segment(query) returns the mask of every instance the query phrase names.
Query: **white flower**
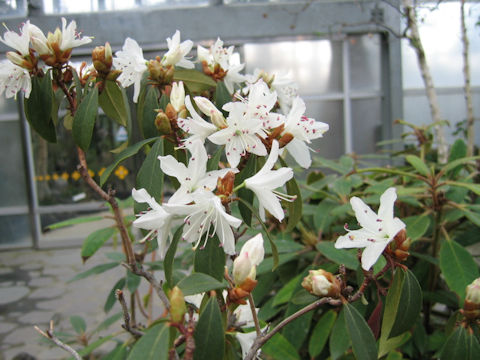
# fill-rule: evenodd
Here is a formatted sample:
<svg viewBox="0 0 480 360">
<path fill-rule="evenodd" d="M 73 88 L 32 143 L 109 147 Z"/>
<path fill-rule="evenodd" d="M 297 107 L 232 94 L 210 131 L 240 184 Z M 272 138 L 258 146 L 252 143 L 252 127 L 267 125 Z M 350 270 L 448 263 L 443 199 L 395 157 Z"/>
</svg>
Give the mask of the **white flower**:
<svg viewBox="0 0 480 360">
<path fill-rule="evenodd" d="M 277 170 L 271 170 L 278 158 L 279 148 L 278 141 L 274 140 L 272 146 L 270 154 L 266 162 L 257 174 L 245 180 L 245 186 L 254 192 L 259 201 L 259 210 L 262 220 L 265 221 L 265 214 L 264 209 L 266 209 L 276 218 L 281 222 L 285 216 L 279 199 L 288 200 L 293 200 L 286 195 L 273 190 L 282 186 L 293 177 L 293 170 L 290 168 L 283 167 Z"/>
<path fill-rule="evenodd" d="M 32 45 L 35 51 L 40 55 L 49 54 L 53 54 L 52 48 L 49 48 L 47 38 L 44 34 L 41 29 L 34 25 L 29 23 L 29 21 L 26 22 L 27 28 L 24 27 L 25 31 L 28 31 Z"/>
<path fill-rule="evenodd" d="M 189 160 L 188 167 L 182 163 L 177 161 L 174 157 L 170 155 L 158 157 L 162 171 L 166 174 L 174 177 L 178 179 L 180 186 L 174 194 L 170 198 L 168 204 L 187 204 L 194 201 L 193 194 L 197 189 L 202 189 L 207 191 L 211 191 L 215 189 L 218 177 L 223 177 L 227 172 L 232 171 L 236 172 L 239 170 L 229 168 L 207 172 L 206 169 L 208 159 L 208 155 L 203 145 L 199 140 L 196 140 L 186 146 L 191 153 L 191 156 Z"/>
<path fill-rule="evenodd" d="M 16 96 L 17 92 L 21 90 L 24 92 L 26 98 L 28 98 L 31 92 L 31 80 L 29 72 L 25 69 L 12 63 L 7 60 L 3 60 L 5 61 L 0 62 L 0 96 L 4 91 L 6 98 L 10 98 Z"/>
<path fill-rule="evenodd" d="M 242 351 L 242 358 L 245 359 L 257 336 L 256 332 L 255 330 L 247 333 L 243 333 L 237 332 L 235 335 L 240 344 Z M 267 326 L 262 329 L 261 328 L 262 333 L 269 327 Z M 260 354 L 260 348 L 257 352 L 256 356 L 257 358 Z"/>
<path fill-rule="evenodd" d="M 264 259 L 264 255 L 263 238 L 261 232 L 254 237 L 247 241 L 242 247 L 239 255 L 235 259 L 233 263 L 233 272 L 234 280 L 237 285 L 241 285 L 247 278 L 254 280 L 256 276 L 256 267 Z"/>
<path fill-rule="evenodd" d="M 399 219 L 394 216 L 394 204 L 396 197 L 396 188 L 389 188 L 384 192 L 380 198 L 380 207 L 377 215 L 362 200 L 357 197 L 352 197 L 350 202 L 358 222 L 362 227 L 362 229 L 350 231 L 345 235 L 338 238 L 335 244 L 335 248 L 360 248 L 365 247 L 361 258 L 362 268 L 368 271 L 376 262 L 386 247 L 394 238 L 399 231 L 405 228 L 406 225 Z"/>
<path fill-rule="evenodd" d="M 198 96 L 193 99 L 201 111 L 210 118 L 213 124 L 218 128 L 223 128 L 227 126 L 225 119 L 221 111 L 217 109 L 215 105 L 208 99 L 204 97 Z"/>
<path fill-rule="evenodd" d="M 62 33 L 60 46 L 60 50 L 64 51 L 86 44 L 91 42 L 93 40 L 89 37 L 81 37 L 80 33 L 76 30 L 76 22 L 73 20 L 67 27 L 67 22 L 65 18 L 62 17 Z"/>
<path fill-rule="evenodd" d="M 227 127 L 210 135 L 207 139 L 218 145 L 225 145 L 225 153 L 230 166 L 235 167 L 239 164 L 241 156 L 244 156 L 248 152 L 261 156 L 265 156 L 267 152 L 266 148 L 257 135 L 264 136 L 264 132 L 262 128 L 262 123 L 257 119 L 244 117 L 245 104 L 239 102 L 226 104 L 223 108 L 230 111 L 229 115 L 226 120 Z"/>
<path fill-rule="evenodd" d="M 190 51 L 194 43 L 190 40 L 187 40 L 181 43 L 180 40 L 180 32 L 178 29 L 171 38 L 167 38 L 167 44 L 169 49 L 162 59 L 162 65 L 167 66 L 169 65 L 182 67 L 184 68 L 191 69 L 195 67 L 192 61 L 186 59 L 185 57 Z"/>
<path fill-rule="evenodd" d="M 172 89 L 170 95 L 170 102 L 171 104 L 177 112 L 179 112 L 181 107 L 185 105 L 185 93 L 184 86 L 182 81 L 178 82 L 174 82 L 172 85 Z"/>
<path fill-rule="evenodd" d="M 263 237 L 261 233 L 260 233 L 255 236 L 247 241 L 245 243 L 242 247 L 239 256 L 242 256 L 243 254 L 247 254 L 253 266 L 257 266 L 263 261 L 265 252 L 264 249 L 264 242 Z"/>
<path fill-rule="evenodd" d="M 199 140 L 203 143 L 208 136 L 213 133 L 217 130 L 216 126 L 204 120 L 195 110 L 191 103 L 190 96 L 186 96 L 185 101 L 185 105 L 191 116 L 187 118 L 179 118 L 177 121 L 178 126 L 185 132 L 192 135 L 184 141 L 187 143 L 191 143 L 197 140 Z"/>
<path fill-rule="evenodd" d="M 22 27 L 19 34 L 13 31 L 7 31 L 4 35 L 3 40 L 1 37 L 0 40 L 1 42 L 17 51 L 23 56 L 29 55 L 29 49 L 30 37 L 29 26 L 35 26 L 30 24 L 28 19 Z"/>
<path fill-rule="evenodd" d="M 182 236 L 184 240 L 195 244 L 194 249 L 198 247 L 204 239 L 202 247 L 203 249 L 208 238 L 216 234 L 226 254 L 233 255 L 235 252 L 235 240 L 231 226 L 236 228 L 241 225 L 242 221 L 226 213 L 219 197 L 215 196 L 212 192 L 200 189 L 192 193 L 194 204 L 189 205 L 165 204 L 165 207 L 169 212 L 181 215 L 187 215 L 184 220 L 184 231 Z"/>
<path fill-rule="evenodd" d="M 230 56 L 228 66 L 227 73 L 223 80 L 227 89 L 231 95 L 234 93 L 234 86 L 244 81 L 246 76 L 239 74 L 244 68 L 245 64 L 240 63 L 240 57 L 238 53 L 235 53 Z"/>
<path fill-rule="evenodd" d="M 143 57 L 143 51 L 135 40 L 127 38 L 121 50 L 116 52 L 116 56 L 113 60 L 113 63 L 116 68 L 122 71 L 122 74 L 117 79 L 124 88 L 134 84 L 134 92 L 133 101 L 137 102 L 140 91 L 142 77 L 147 68 L 146 61 Z"/>
<path fill-rule="evenodd" d="M 233 314 L 236 318 L 236 322 L 239 326 L 244 327 L 253 327 L 254 325 L 254 321 L 250 305 L 246 304 L 244 305 L 239 305 L 233 312 Z M 255 311 L 258 315 L 259 308 L 255 308 Z"/>
<path fill-rule="evenodd" d="M 150 196 L 144 188 L 137 190 L 132 188 L 132 196 L 135 201 L 139 203 L 146 203 L 149 205 L 150 209 L 138 217 L 133 223 L 135 227 L 151 231 L 145 236 L 145 240 L 155 233 L 157 234 L 157 240 L 161 258 L 163 258 L 166 252 L 168 243 L 168 239 L 174 216 L 166 211 L 161 205 L 156 202 L 154 198 Z"/>
<path fill-rule="evenodd" d="M 285 120 L 285 128 L 282 134 L 289 133 L 295 137 L 287 144 L 286 149 L 292 156 L 296 160 L 298 164 L 304 168 L 309 168 L 312 162 L 309 149 L 307 143 L 311 143 L 311 140 L 322 137 L 325 132 L 329 130 L 329 125 L 325 123 L 315 121 L 314 119 L 304 116 L 305 108 L 305 103 L 300 97 L 296 97 L 293 101 L 290 111 Z"/>
<path fill-rule="evenodd" d="M 294 100 L 298 94 L 298 84 L 295 83 L 288 74 L 278 73 L 273 73 L 273 80 L 271 84 L 271 89 L 277 92 L 278 97 L 278 101 L 283 114 L 287 114 L 290 110 L 292 106 Z"/>
</svg>

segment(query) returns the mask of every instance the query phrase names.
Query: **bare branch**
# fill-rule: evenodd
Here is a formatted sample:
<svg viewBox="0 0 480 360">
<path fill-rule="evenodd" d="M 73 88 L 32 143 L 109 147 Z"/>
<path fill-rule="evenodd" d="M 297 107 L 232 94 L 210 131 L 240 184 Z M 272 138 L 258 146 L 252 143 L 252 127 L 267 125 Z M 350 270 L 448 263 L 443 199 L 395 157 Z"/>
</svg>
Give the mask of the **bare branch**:
<svg viewBox="0 0 480 360">
<path fill-rule="evenodd" d="M 254 321 L 257 336 L 259 336 L 261 335 L 261 331 L 257 315 L 254 301 L 253 297 L 251 293 L 248 294 L 248 299 L 250 307 L 250 309 L 252 313 L 252 317 Z"/>
<path fill-rule="evenodd" d="M 120 303 L 122 308 L 124 319 L 124 323 L 122 327 L 134 336 L 139 337 L 143 336 L 143 332 L 140 331 L 132 327 L 130 323 L 130 317 L 125 299 L 123 295 L 123 291 L 119 289 L 118 288 L 115 292 L 115 294 L 117 299 Z"/>
<path fill-rule="evenodd" d="M 50 323 L 50 327 L 49 329 L 45 331 L 41 330 L 38 326 L 34 326 L 34 329 L 43 336 L 48 339 L 52 341 L 59 347 L 68 352 L 77 360 L 82 360 L 82 359 L 78 352 L 68 345 L 64 343 L 54 335 L 53 328 L 54 330 L 53 320 L 51 320 Z"/>
</svg>

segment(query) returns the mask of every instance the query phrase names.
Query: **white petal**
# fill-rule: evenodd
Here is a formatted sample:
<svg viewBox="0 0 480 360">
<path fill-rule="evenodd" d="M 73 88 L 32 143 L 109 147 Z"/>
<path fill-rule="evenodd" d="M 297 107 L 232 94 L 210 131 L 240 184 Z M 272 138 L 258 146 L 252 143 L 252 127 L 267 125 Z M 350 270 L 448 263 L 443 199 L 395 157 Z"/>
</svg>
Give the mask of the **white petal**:
<svg viewBox="0 0 480 360">
<path fill-rule="evenodd" d="M 362 263 L 362 267 L 364 270 L 368 270 L 375 264 L 382 253 L 388 244 L 388 242 L 386 241 L 383 241 L 379 242 L 374 242 L 365 248 L 362 254 L 361 263 Z"/>
<path fill-rule="evenodd" d="M 147 203 L 150 207 L 151 208 L 156 210 L 161 209 L 161 207 L 155 199 L 151 196 L 149 194 L 146 189 L 142 188 L 138 190 L 132 188 L 132 197 L 136 202 L 141 203 Z"/>
<path fill-rule="evenodd" d="M 166 156 L 159 156 L 158 158 L 160 161 L 160 166 L 163 172 L 168 175 L 177 178 L 181 183 L 188 175 L 188 171 L 186 167 L 183 163 L 178 162 L 172 155 L 168 155 Z"/>
<path fill-rule="evenodd" d="M 295 161 L 301 166 L 306 169 L 310 167 L 312 162 L 309 149 L 305 142 L 298 139 L 294 138 L 287 144 L 286 148 Z"/>
<path fill-rule="evenodd" d="M 255 266 L 259 265 L 264 258 L 264 244 L 263 246 L 264 241 L 261 232 L 254 237 L 248 240 L 242 247 L 239 256 L 241 256 L 245 253 L 248 253 L 248 256 L 253 265 Z"/>
<path fill-rule="evenodd" d="M 380 206 L 378 212 L 378 217 L 384 221 L 392 221 L 394 212 L 394 203 L 397 197 L 395 188 L 391 187 L 386 190 L 380 197 Z"/>
<path fill-rule="evenodd" d="M 370 207 L 363 202 L 360 198 L 356 197 L 352 197 L 350 200 L 351 205 L 355 213 L 358 223 L 364 228 L 374 232 L 378 231 L 381 226 L 377 220 L 379 219 L 377 215 L 372 211 Z"/>
<path fill-rule="evenodd" d="M 339 237 L 335 244 L 335 248 L 339 249 L 344 248 L 360 248 L 364 247 L 369 246 L 371 242 L 367 240 L 373 235 L 370 232 L 363 229 L 358 230 L 350 231 L 347 234 Z"/>
</svg>

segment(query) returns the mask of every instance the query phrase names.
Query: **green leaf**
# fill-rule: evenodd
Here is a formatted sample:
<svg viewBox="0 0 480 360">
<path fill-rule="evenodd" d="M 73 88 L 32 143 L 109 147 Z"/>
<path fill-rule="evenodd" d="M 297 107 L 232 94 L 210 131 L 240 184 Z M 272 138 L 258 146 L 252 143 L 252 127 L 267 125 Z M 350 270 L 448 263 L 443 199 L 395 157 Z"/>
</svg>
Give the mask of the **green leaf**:
<svg viewBox="0 0 480 360">
<path fill-rule="evenodd" d="M 182 279 L 177 285 L 182 291 L 185 296 L 192 295 L 212 290 L 224 288 L 226 286 L 214 278 L 206 274 L 200 273 L 194 273 Z"/>
<path fill-rule="evenodd" d="M 127 360 L 168 360 L 169 340 L 169 327 L 165 322 L 161 322 L 148 329 L 145 333 L 134 345 L 128 356 Z"/>
<path fill-rule="evenodd" d="M 273 306 L 277 306 L 286 303 L 291 299 L 295 289 L 297 288 L 298 282 L 299 284 L 301 278 L 306 276 L 302 273 L 292 279 L 280 289 L 274 297 Z"/>
<path fill-rule="evenodd" d="M 473 192 L 478 195 L 480 195 L 480 184 L 469 183 L 452 181 L 446 181 L 445 184 L 451 185 L 453 186 L 462 187 L 467 189 Z"/>
<path fill-rule="evenodd" d="M 286 233 L 293 231 L 293 230 L 302 217 L 302 206 L 303 204 L 300 189 L 294 177 L 286 183 L 287 192 L 290 196 L 294 196 L 296 197 L 294 201 L 288 203 L 287 207 L 289 216 L 288 219 L 287 227 L 285 230 Z M 289 167 L 281 157 L 278 159 L 283 167 Z"/>
<path fill-rule="evenodd" d="M 84 272 L 78 274 L 67 282 L 71 282 L 79 280 L 88 277 L 92 275 L 99 274 L 111 269 L 119 265 L 119 263 L 117 262 L 113 262 L 111 263 L 107 263 L 98 265 Z"/>
<path fill-rule="evenodd" d="M 350 346 L 351 342 L 348 334 L 345 322 L 345 312 L 343 308 L 339 314 L 332 329 L 329 339 L 329 347 L 332 360 L 336 360 L 342 356 Z"/>
<path fill-rule="evenodd" d="M 102 216 L 90 216 L 88 217 L 84 217 L 74 218 L 63 221 L 48 225 L 46 228 L 52 230 L 60 228 L 78 224 L 82 223 L 91 222 L 102 220 L 105 218 Z"/>
<path fill-rule="evenodd" d="M 115 337 L 115 333 L 101 338 L 91 343 L 87 346 L 78 352 L 81 357 L 85 357 L 92 353 L 93 351 L 101 346 L 108 341 Z M 73 357 L 72 357 L 67 360 L 73 360 Z"/>
<path fill-rule="evenodd" d="M 219 162 L 224 150 L 224 146 L 222 145 L 223 146 L 219 146 L 212 157 L 207 161 L 207 172 L 217 170 Z"/>
<path fill-rule="evenodd" d="M 377 352 L 375 339 L 367 323 L 357 309 L 347 302 L 344 306 L 345 320 L 346 326 L 352 345 L 353 351 L 357 360 L 377 360 Z"/>
<path fill-rule="evenodd" d="M 238 196 L 244 201 L 248 203 L 250 207 L 243 203 L 242 201 L 238 203 L 239 208 L 241 216 L 243 220 L 247 225 L 247 226 L 251 227 L 252 215 L 252 210 L 249 208 L 253 206 L 254 194 L 251 190 L 245 188 L 241 188 L 238 192 Z M 254 175 L 256 171 L 256 155 L 251 154 L 243 170 L 235 176 L 235 186 L 237 186 L 244 182 L 246 179 Z"/>
<path fill-rule="evenodd" d="M 380 349 L 382 349 L 382 343 L 385 343 L 389 337 L 394 323 L 398 315 L 400 304 L 400 300 L 402 292 L 403 284 L 405 278 L 405 274 L 403 271 L 397 270 L 394 275 L 393 280 L 388 291 L 386 299 L 383 317 L 381 330 L 380 345 Z"/>
<path fill-rule="evenodd" d="M 93 255 L 96 251 L 102 247 L 104 243 L 112 237 L 117 230 L 114 228 L 105 228 L 96 231 L 90 234 L 83 243 L 81 254 L 82 259 L 84 262 Z"/>
<path fill-rule="evenodd" d="M 261 349 L 263 353 L 270 357 L 269 358 L 273 359 L 290 360 L 299 360 L 300 358 L 297 351 L 293 345 L 283 336 L 279 333 L 276 333 L 270 340 L 265 343 Z"/>
<path fill-rule="evenodd" d="M 102 360 L 122 360 L 126 359 L 128 353 L 126 344 L 121 344 L 114 349 L 105 356 L 100 359 Z"/>
<path fill-rule="evenodd" d="M 222 109 L 223 105 L 232 101 L 232 97 L 230 94 L 223 81 L 216 83 L 216 87 L 214 97 L 214 101 L 217 108 L 223 111 Z"/>
<path fill-rule="evenodd" d="M 389 337 L 395 337 L 410 329 L 416 321 L 420 313 L 422 305 L 422 290 L 416 278 L 410 270 L 406 270 L 399 302 L 401 308 L 397 316 L 393 325 Z"/>
<path fill-rule="evenodd" d="M 129 292 L 133 294 L 137 289 L 140 284 L 141 280 L 141 277 L 133 273 L 132 271 L 128 270 L 127 269 L 126 278 L 126 285 Z"/>
<path fill-rule="evenodd" d="M 327 341 L 334 324 L 337 317 L 337 312 L 330 310 L 323 314 L 315 327 L 310 338 L 308 348 L 309 353 L 312 358 L 318 356 L 322 351 Z"/>
<path fill-rule="evenodd" d="M 147 85 L 139 97 L 137 108 L 137 117 L 141 133 L 144 138 L 149 138 L 153 137 L 158 136 L 158 131 L 155 125 L 155 119 L 157 115 L 156 109 L 159 109 L 159 93 L 156 87 Z"/>
<path fill-rule="evenodd" d="M 196 249 L 194 257 L 194 271 L 198 273 L 203 273 L 211 276 L 221 282 L 224 277 L 225 265 L 225 253 L 219 242 L 218 237 L 215 235 L 206 242 L 205 248 L 201 249 Z"/>
<path fill-rule="evenodd" d="M 430 175 L 430 171 L 424 161 L 422 160 L 418 157 L 414 155 L 408 155 L 407 154 L 406 159 L 415 169 L 419 173 L 427 177 Z"/>
<path fill-rule="evenodd" d="M 456 293 L 457 293 L 463 302 L 465 295 L 466 286 L 468 285 L 479 276 L 478 267 L 470 253 L 455 241 L 447 240 L 442 243 L 439 256 L 440 262 L 440 268 L 449 288 Z"/>
<path fill-rule="evenodd" d="M 86 329 L 86 323 L 84 319 L 80 316 L 73 315 L 75 316 L 70 316 L 70 322 L 75 332 L 80 335 L 85 333 Z"/>
<path fill-rule="evenodd" d="M 457 139 L 451 147 L 448 162 L 450 163 L 456 160 L 466 157 L 467 153 L 467 147 L 465 143 L 462 139 Z M 463 166 L 459 166 L 455 168 L 450 172 L 451 177 L 456 177 L 461 170 Z"/>
<path fill-rule="evenodd" d="M 466 209 L 462 208 L 460 211 L 474 224 L 480 227 L 480 215 L 479 213 L 470 211 Z"/>
<path fill-rule="evenodd" d="M 126 127 L 127 125 L 129 114 L 129 109 L 125 100 L 124 94 L 121 88 L 117 85 L 116 81 L 107 80 L 104 82 L 105 86 L 99 97 L 98 101 L 100 106 L 106 115 L 108 117 L 116 122 L 120 125 Z"/>
<path fill-rule="evenodd" d="M 299 305 L 305 305 L 310 304 L 318 299 L 318 297 L 311 294 L 307 291 L 304 289 L 299 290 L 301 291 L 296 292 L 294 296 L 290 300 L 292 304 Z"/>
<path fill-rule="evenodd" d="M 402 219 L 406 225 L 407 235 L 409 237 L 414 241 L 418 239 L 424 235 L 427 231 L 430 225 L 431 221 L 429 215 L 421 215 L 419 216 L 413 216 Z"/>
<path fill-rule="evenodd" d="M 350 252 L 346 250 L 342 249 L 336 249 L 333 242 L 326 241 L 317 243 L 316 247 L 322 254 L 324 256 L 330 260 L 338 264 L 344 264 L 348 268 L 352 270 L 356 270 L 358 268 L 359 264 L 357 257 Z"/>
<path fill-rule="evenodd" d="M 479 352 L 480 350 L 480 346 L 478 341 L 474 334 L 470 334 L 463 326 L 459 326 L 448 338 L 443 348 L 441 353 L 440 360 L 460 359 L 465 360 L 473 360 L 478 359 Z"/>
<path fill-rule="evenodd" d="M 75 142 L 82 150 L 87 151 L 90 145 L 98 109 L 98 90 L 95 86 L 83 99 L 79 105 L 75 114 L 72 129 L 72 135 Z"/>
<path fill-rule="evenodd" d="M 122 290 L 125 286 L 126 282 L 126 278 L 121 278 L 121 279 L 117 281 L 110 291 L 106 301 L 104 305 L 104 309 L 105 313 L 108 313 L 113 307 L 117 300 L 116 298 L 116 294 L 115 293 L 117 289 Z"/>
<path fill-rule="evenodd" d="M 152 146 L 138 172 L 136 179 L 136 188 L 139 189 L 143 188 L 147 190 L 149 194 L 160 202 L 163 196 L 164 174 L 161 170 L 158 159 L 158 156 L 163 155 L 163 138 L 159 138 Z"/>
<path fill-rule="evenodd" d="M 476 160 L 480 159 L 480 155 L 476 156 L 466 157 L 456 160 L 455 160 L 446 164 L 441 170 L 442 173 L 447 173 L 452 170 L 456 168 L 460 165 L 468 164 L 467 163 L 471 162 L 473 165 Z"/>
<path fill-rule="evenodd" d="M 328 228 L 335 219 L 331 214 L 331 211 L 339 205 L 335 202 L 329 199 L 325 199 L 317 205 L 313 220 L 314 220 L 314 227 L 323 233 L 327 232 Z"/>
<path fill-rule="evenodd" d="M 107 329 L 113 324 L 119 320 L 123 318 L 123 312 L 119 312 L 109 317 L 100 323 L 94 332 L 99 332 L 103 330 Z"/>
<path fill-rule="evenodd" d="M 162 94 L 160 98 L 159 106 L 160 110 L 161 108 L 165 113 L 167 105 L 170 103 L 170 98 L 166 94 Z"/>
<path fill-rule="evenodd" d="M 170 288 L 174 288 L 173 277 L 173 265 L 178 243 L 181 237 L 183 230 L 183 226 L 177 229 L 174 235 L 171 243 L 166 253 L 164 261 L 164 265 L 165 277 L 167 284 Z"/>
<path fill-rule="evenodd" d="M 52 81 L 48 72 L 44 77 L 41 78 L 37 76 L 31 77 L 32 85 L 32 89 L 29 98 L 24 98 L 24 111 L 28 121 L 32 127 L 41 137 L 50 142 L 55 143 L 56 141 L 56 134 L 55 125 L 52 118 L 52 110 L 54 94 L 52 88 Z"/>
<path fill-rule="evenodd" d="M 113 171 L 121 162 L 130 157 L 134 155 L 144 146 L 151 143 L 158 138 L 151 138 L 139 142 L 135 144 L 130 146 L 115 156 L 112 164 L 105 169 L 100 178 L 100 186 L 103 186 Z"/>
<path fill-rule="evenodd" d="M 210 90 L 211 88 L 216 86 L 216 82 L 212 78 L 197 70 L 191 69 L 180 69 L 176 68 L 174 74 L 174 81 L 183 81 L 185 86 L 187 87 L 189 91 L 194 93 L 198 93 L 202 92 L 206 90 Z"/>
<path fill-rule="evenodd" d="M 266 258 L 261 262 L 257 268 L 257 276 L 273 270 L 277 267 L 293 260 L 297 258 L 297 257 L 296 253 L 290 253 L 286 254 L 281 254 L 275 262 L 274 257 L 270 257 Z"/>
<path fill-rule="evenodd" d="M 222 317 L 216 297 L 211 297 L 200 315 L 198 322 L 195 328 L 194 338 L 195 340 L 195 348 L 194 359 L 204 360 L 205 359 L 222 359 L 224 352 L 224 338 L 225 336 L 223 326 Z"/>
</svg>

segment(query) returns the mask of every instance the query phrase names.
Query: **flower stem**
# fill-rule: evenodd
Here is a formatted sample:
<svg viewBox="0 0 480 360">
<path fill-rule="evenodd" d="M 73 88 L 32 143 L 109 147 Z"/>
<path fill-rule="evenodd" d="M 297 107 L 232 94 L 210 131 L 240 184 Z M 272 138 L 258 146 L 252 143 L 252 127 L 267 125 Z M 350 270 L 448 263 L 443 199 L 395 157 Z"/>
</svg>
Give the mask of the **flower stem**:
<svg viewBox="0 0 480 360">
<path fill-rule="evenodd" d="M 232 192 L 236 192 L 240 189 L 245 187 L 245 182 L 242 182 L 242 183 L 238 185 L 234 188 Z"/>
</svg>

